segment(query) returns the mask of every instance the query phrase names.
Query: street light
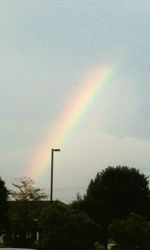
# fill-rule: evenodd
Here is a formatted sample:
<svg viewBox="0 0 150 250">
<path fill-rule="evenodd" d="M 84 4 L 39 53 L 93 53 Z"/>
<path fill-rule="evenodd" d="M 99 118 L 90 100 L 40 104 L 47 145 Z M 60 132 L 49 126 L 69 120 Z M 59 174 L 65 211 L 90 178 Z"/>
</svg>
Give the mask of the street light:
<svg viewBox="0 0 150 250">
<path fill-rule="evenodd" d="M 54 152 L 60 152 L 60 149 L 51 149 L 51 173 L 50 188 L 50 200 L 51 204 L 53 200 L 53 170 L 54 156 Z"/>
</svg>

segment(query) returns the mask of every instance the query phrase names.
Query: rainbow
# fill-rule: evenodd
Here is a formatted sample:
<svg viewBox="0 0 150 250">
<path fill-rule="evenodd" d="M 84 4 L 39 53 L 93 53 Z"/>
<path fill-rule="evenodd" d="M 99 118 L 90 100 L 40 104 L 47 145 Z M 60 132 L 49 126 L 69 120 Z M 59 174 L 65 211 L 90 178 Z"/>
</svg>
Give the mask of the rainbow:
<svg viewBox="0 0 150 250">
<path fill-rule="evenodd" d="M 74 130 L 81 120 L 83 116 L 89 109 L 94 101 L 99 95 L 104 86 L 110 81 L 115 71 L 115 67 L 100 66 L 95 68 L 89 72 L 81 83 L 80 87 L 76 92 L 74 96 L 71 96 L 71 98 L 67 104 L 65 109 L 63 113 L 56 120 L 55 125 L 50 127 L 49 131 L 42 137 L 41 144 L 36 147 L 33 153 L 31 161 L 27 169 L 26 175 L 35 178 L 39 178 L 47 168 L 49 166 L 50 158 L 50 148 L 62 148 L 62 146 L 66 141 L 72 130 Z"/>
</svg>

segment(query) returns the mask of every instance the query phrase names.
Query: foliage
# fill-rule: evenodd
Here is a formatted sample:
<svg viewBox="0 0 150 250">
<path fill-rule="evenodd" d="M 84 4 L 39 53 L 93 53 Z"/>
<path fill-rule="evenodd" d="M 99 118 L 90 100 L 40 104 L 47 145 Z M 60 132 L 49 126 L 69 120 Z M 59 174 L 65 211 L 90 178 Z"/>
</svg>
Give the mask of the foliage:
<svg viewBox="0 0 150 250">
<path fill-rule="evenodd" d="M 100 224 L 103 228 L 103 236 L 104 234 L 103 243 L 106 244 L 107 242 L 108 234 L 107 230 L 108 226 L 112 221 L 114 219 L 121 219 L 126 218 L 129 214 L 133 212 L 149 218 L 150 198 L 150 192 L 148 184 L 149 184 L 148 179 L 145 175 L 140 173 L 137 169 L 124 166 L 119 166 L 115 167 L 109 167 L 102 171 L 97 173 L 96 177 L 90 183 L 88 187 L 86 195 L 82 198 L 80 197 L 72 203 L 72 207 L 86 212 L 91 218 Z"/>
<path fill-rule="evenodd" d="M 40 202 L 41 200 L 47 197 L 47 196 L 41 189 L 37 188 L 34 187 L 35 183 L 32 179 L 24 177 L 12 184 L 16 188 L 15 192 L 14 190 L 10 191 L 10 195 L 16 200 L 14 201 L 10 201 L 9 220 L 10 222 L 9 239 L 12 243 L 13 244 L 17 244 L 13 246 L 24 246 L 27 242 L 32 241 L 32 242 L 35 240 L 37 228 L 37 221 L 41 207 L 42 206 Z M 27 241 L 27 235 L 30 235 Z"/>
<path fill-rule="evenodd" d="M 12 240 L 12 233 L 13 235 L 13 239 L 12 243 L 18 243 L 22 242 L 22 244 L 25 244 L 26 239 L 26 235 L 27 233 L 31 233 L 33 237 L 35 237 L 37 224 L 36 221 L 36 212 L 31 205 L 32 204 L 28 201 L 14 201 L 10 203 L 9 216 L 10 226 L 9 230 L 10 236 L 10 240 Z"/>
<path fill-rule="evenodd" d="M 63 249 L 68 250 L 89 250 L 93 249 L 95 240 L 96 242 L 101 236 L 101 227 L 91 220 L 87 215 L 76 210 L 71 209 L 67 206 L 59 203 L 54 203 L 45 209 L 42 212 L 40 220 L 40 236 L 41 234 L 40 243 L 40 249 L 45 250 L 53 249 L 54 250 L 59 250 Z"/>
<path fill-rule="evenodd" d="M 18 180 L 16 180 L 16 183 L 12 183 L 13 187 L 16 187 L 14 188 L 18 191 L 12 190 L 10 192 L 11 197 L 15 199 L 16 200 L 26 201 L 33 200 L 35 201 L 40 200 L 47 198 L 47 196 L 40 188 L 36 188 L 34 187 L 35 183 L 31 178 L 25 177 L 23 177 Z"/>
<path fill-rule="evenodd" d="M 6 230 L 6 228 L 8 224 L 7 216 L 8 206 L 7 197 L 8 199 L 8 191 L 6 187 L 5 188 L 5 183 L 0 177 L 0 213 L 1 217 L 0 224 L 0 231 Z"/>
<path fill-rule="evenodd" d="M 134 249 L 145 250 L 150 249 L 150 241 L 149 243 L 150 235 L 150 223 L 140 216 L 135 214 L 131 214 L 127 219 L 121 220 L 115 220 L 109 227 L 109 233 L 112 239 L 116 241 L 119 245 L 118 249 Z"/>
<path fill-rule="evenodd" d="M 91 216 L 97 221 L 101 223 L 104 219 L 108 224 L 115 218 L 124 218 L 132 212 L 143 215 L 148 217 L 149 213 L 150 196 L 149 195 L 150 193 L 148 185 L 149 184 L 148 179 L 145 175 L 140 173 L 138 169 L 118 166 L 116 167 L 109 167 L 103 170 L 96 175 L 95 179 L 91 181 L 88 187 L 87 192 L 83 200 L 80 200 L 78 206 L 84 207 Z"/>
<path fill-rule="evenodd" d="M 76 200 L 75 200 L 70 203 L 70 207 L 74 209 L 81 210 L 82 211 L 83 210 L 84 211 L 86 206 L 85 205 L 86 201 L 85 201 L 84 197 L 83 197 L 78 193 L 76 197 Z"/>
</svg>

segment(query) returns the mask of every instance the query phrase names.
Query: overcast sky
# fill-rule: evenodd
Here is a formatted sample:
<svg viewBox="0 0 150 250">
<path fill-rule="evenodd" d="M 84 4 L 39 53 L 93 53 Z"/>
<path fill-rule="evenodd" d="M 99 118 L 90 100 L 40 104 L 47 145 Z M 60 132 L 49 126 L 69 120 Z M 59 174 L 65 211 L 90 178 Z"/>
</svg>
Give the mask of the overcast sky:
<svg viewBox="0 0 150 250">
<path fill-rule="evenodd" d="M 24 176 L 28 172 L 30 177 L 30 171 L 26 170 L 30 168 L 32 157 L 32 150 L 36 151 L 43 142 L 46 133 L 51 131 L 52 125 L 56 124 L 57 129 L 59 124 L 59 116 L 62 117 L 67 104 L 82 84 L 82 80 L 91 69 L 105 65 L 116 65 L 115 75 L 109 79 L 108 87 L 104 86 L 100 94 L 88 110 L 80 119 L 79 123 L 62 144 L 60 153 L 55 152 L 54 177 L 54 198 L 69 202 L 75 199 L 77 193 L 84 194 L 91 178 L 95 178 L 95 174 L 108 166 L 125 165 L 138 168 L 148 176 L 150 172 L 150 89 L 150 0 L 127 0 L 8 0 L 0 0 L 0 174 L 9 188 L 14 179 Z M 49 149 L 49 166 L 41 166 L 42 170 L 40 175 L 35 178 L 37 185 L 49 192 L 49 185 L 51 144 Z M 52 145 L 56 148 L 60 145 Z"/>
</svg>

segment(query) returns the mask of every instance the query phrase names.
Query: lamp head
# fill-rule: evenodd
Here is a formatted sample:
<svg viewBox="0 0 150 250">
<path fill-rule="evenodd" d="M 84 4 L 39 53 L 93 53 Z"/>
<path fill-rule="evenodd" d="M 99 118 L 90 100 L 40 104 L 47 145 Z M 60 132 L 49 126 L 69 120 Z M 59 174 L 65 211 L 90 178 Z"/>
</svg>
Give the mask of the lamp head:
<svg viewBox="0 0 150 250">
<path fill-rule="evenodd" d="M 60 152 L 62 150 L 58 149 L 51 149 L 56 152 Z"/>
</svg>

